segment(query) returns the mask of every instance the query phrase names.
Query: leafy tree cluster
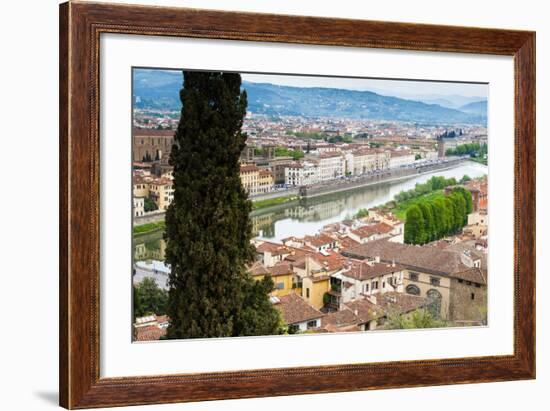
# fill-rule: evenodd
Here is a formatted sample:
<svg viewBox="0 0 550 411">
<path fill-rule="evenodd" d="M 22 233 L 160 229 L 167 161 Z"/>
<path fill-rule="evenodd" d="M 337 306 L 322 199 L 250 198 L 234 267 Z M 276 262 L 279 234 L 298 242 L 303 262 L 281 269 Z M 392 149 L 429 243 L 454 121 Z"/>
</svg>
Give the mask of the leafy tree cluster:
<svg viewBox="0 0 550 411">
<path fill-rule="evenodd" d="M 404 242 L 408 244 L 424 244 L 441 238 L 445 236 L 458 233 L 467 223 L 467 215 L 472 212 L 473 208 L 472 198 L 470 192 L 463 187 L 456 187 L 447 197 L 428 200 L 422 200 L 412 205 L 407 209 L 404 236 Z"/>
<path fill-rule="evenodd" d="M 471 143 L 456 146 L 454 149 L 450 149 L 446 150 L 446 155 L 454 155 L 461 156 L 468 155 L 475 158 L 478 157 L 484 157 L 487 153 L 487 144 Z"/>
<path fill-rule="evenodd" d="M 133 295 L 134 317 L 140 317 L 153 314 L 160 315 L 165 315 L 166 313 L 168 298 L 168 292 L 158 287 L 155 281 L 151 278 L 146 278 L 141 282 L 133 287 Z"/>
<path fill-rule="evenodd" d="M 417 309 L 410 315 L 405 316 L 397 312 L 388 314 L 383 326 L 384 329 L 406 329 L 429 328 L 439 328 L 448 326 L 447 322 L 444 321 L 437 318 L 427 309 Z"/>
<path fill-rule="evenodd" d="M 151 198 L 147 197 L 145 197 L 144 202 L 144 211 L 147 212 L 154 211 L 158 209 L 157 205 L 156 204 Z"/>
<path fill-rule="evenodd" d="M 460 129 L 457 131 L 453 130 L 449 131 L 447 130 L 443 133 L 438 136 L 441 138 L 454 138 L 458 136 L 462 136 L 463 135 L 463 131 L 464 130 Z"/>
<path fill-rule="evenodd" d="M 328 142 L 333 144 L 339 142 L 351 143 L 353 140 L 353 139 L 350 135 L 346 135 L 342 136 L 340 135 L 336 135 L 338 136 L 333 136 L 329 138 L 328 137 Z"/>
<path fill-rule="evenodd" d="M 241 183 L 239 172 L 239 156 L 245 146 L 246 136 L 241 129 L 247 106 L 246 90 L 241 92 L 241 75 L 234 73 L 185 71 L 183 87 L 179 94 L 182 104 L 181 115 L 169 160 L 174 169 L 174 199 L 166 212 L 166 262 L 171 266 L 167 312 L 171 320 L 166 338 L 198 338 L 277 334 L 282 332 L 280 315 L 270 302 L 269 294 L 274 287 L 270 279 L 256 283 L 247 272 L 246 265 L 253 261 L 255 252 L 251 244 L 252 230 L 250 219 L 251 203 Z"/>
<path fill-rule="evenodd" d="M 286 134 L 289 135 L 293 135 L 300 138 L 308 139 L 321 140 L 325 140 L 325 142 L 328 138 L 328 135 L 324 133 L 320 132 L 299 132 L 287 131 Z"/>
<path fill-rule="evenodd" d="M 369 213 L 368 209 L 364 208 L 362 208 L 358 210 L 354 217 L 355 218 L 361 218 L 366 217 L 370 214 Z"/>
<path fill-rule="evenodd" d="M 455 185 L 458 183 L 454 177 L 448 179 L 444 177 L 440 176 L 434 176 L 425 183 L 417 183 L 414 189 L 403 191 L 394 196 L 394 200 L 397 202 L 401 202 L 409 200 L 429 193 L 434 191 L 439 190 L 451 185 Z"/>
<path fill-rule="evenodd" d="M 295 160 L 297 160 L 304 157 L 305 153 L 303 151 L 299 150 L 293 150 L 282 147 L 276 147 L 275 150 L 275 156 L 278 157 L 290 156 L 291 157 Z"/>
</svg>

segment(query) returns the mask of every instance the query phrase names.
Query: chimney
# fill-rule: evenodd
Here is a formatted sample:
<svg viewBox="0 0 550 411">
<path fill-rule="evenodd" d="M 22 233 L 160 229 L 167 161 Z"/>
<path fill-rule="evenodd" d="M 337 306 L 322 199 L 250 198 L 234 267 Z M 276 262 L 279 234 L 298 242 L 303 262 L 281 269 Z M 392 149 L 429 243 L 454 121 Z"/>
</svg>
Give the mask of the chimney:
<svg viewBox="0 0 550 411">
<path fill-rule="evenodd" d="M 380 263 L 380 257 L 378 254 L 375 258 L 375 262 L 377 263 Z"/>
</svg>

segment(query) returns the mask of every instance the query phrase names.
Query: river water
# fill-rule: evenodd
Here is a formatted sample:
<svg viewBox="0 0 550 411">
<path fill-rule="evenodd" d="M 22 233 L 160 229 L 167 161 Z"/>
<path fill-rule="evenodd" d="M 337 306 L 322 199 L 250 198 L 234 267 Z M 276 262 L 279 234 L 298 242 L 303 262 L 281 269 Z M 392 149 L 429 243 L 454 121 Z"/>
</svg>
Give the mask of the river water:
<svg viewBox="0 0 550 411">
<path fill-rule="evenodd" d="M 401 191 L 412 189 L 418 183 L 424 183 L 433 176 L 455 177 L 457 180 L 467 175 L 473 178 L 486 175 L 488 170 L 487 166 L 472 162 L 466 162 L 455 168 L 437 171 L 399 181 L 383 183 L 373 186 L 358 188 L 349 191 L 325 195 L 286 205 L 263 209 L 254 211 L 251 216 L 254 235 L 260 238 L 278 242 L 284 237 L 295 236 L 314 235 L 327 224 L 343 220 L 352 216 L 361 208 L 369 208 L 383 204 L 393 199 L 395 195 Z M 164 243 L 161 233 L 155 233 L 148 236 L 141 237 L 134 242 L 135 260 L 150 259 L 164 260 Z"/>
</svg>

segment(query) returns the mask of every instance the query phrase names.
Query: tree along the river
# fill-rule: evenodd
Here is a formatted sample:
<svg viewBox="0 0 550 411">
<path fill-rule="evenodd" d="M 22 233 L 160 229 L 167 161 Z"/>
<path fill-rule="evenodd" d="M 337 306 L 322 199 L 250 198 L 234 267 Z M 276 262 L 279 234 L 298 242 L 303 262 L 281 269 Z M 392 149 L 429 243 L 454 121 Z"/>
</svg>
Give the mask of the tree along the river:
<svg viewBox="0 0 550 411">
<path fill-rule="evenodd" d="M 424 220 L 420 208 L 416 205 L 411 205 L 407 210 L 406 217 L 406 221 L 404 235 L 404 242 L 408 244 L 424 244 L 426 236 L 425 235 Z"/>
<path fill-rule="evenodd" d="M 424 223 L 424 242 L 429 242 L 436 238 L 436 230 L 432 208 L 429 202 L 420 202 L 418 205 L 423 217 Z"/>
<path fill-rule="evenodd" d="M 158 287 L 155 281 L 151 278 L 146 278 L 141 282 L 133 287 L 133 303 L 134 317 L 140 317 L 153 314 L 160 315 L 166 314 L 168 295 L 166 291 Z"/>
<path fill-rule="evenodd" d="M 472 196 L 470 192 L 470 191 L 463 187 L 457 187 L 453 189 L 453 192 L 456 192 L 461 194 L 465 201 L 465 208 L 466 206 L 464 225 L 467 224 L 467 215 L 473 212 L 473 203 Z"/>
<path fill-rule="evenodd" d="M 445 236 L 458 233 L 467 223 L 467 216 L 472 209 L 471 200 L 471 195 L 468 190 L 454 189 L 450 195 L 429 200 L 423 199 L 416 202 L 407 209 L 404 238 L 404 242 L 408 244 L 422 244 L 439 239 Z"/>
<path fill-rule="evenodd" d="M 268 281 L 255 284 L 246 270 L 246 264 L 253 261 L 254 249 L 250 242 L 252 236 L 249 215 L 251 204 L 240 180 L 239 157 L 245 145 L 246 136 L 241 129 L 247 106 L 246 91 L 240 92 L 241 76 L 233 73 L 185 71 L 183 87 L 180 93 L 182 105 L 181 115 L 170 157 L 170 163 L 174 168 L 174 199 L 166 214 L 166 262 L 170 265 L 168 313 L 171 322 L 167 332 L 167 338 L 193 338 L 275 334 L 281 331 L 279 314 L 269 301 L 268 294 L 273 286 Z"/>
</svg>

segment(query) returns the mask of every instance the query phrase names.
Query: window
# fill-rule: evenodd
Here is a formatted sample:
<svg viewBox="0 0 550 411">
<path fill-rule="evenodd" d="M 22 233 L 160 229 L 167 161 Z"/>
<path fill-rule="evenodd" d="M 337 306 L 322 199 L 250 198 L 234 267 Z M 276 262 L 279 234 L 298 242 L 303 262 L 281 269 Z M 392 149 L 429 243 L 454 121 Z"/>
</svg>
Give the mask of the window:
<svg viewBox="0 0 550 411">
<path fill-rule="evenodd" d="M 440 279 L 436 277 L 430 277 L 430 284 L 433 286 L 440 286 Z"/>
<path fill-rule="evenodd" d="M 407 294 L 416 295 L 420 295 L 420 288 L 415 285 L 414 285 L 411 284 L 406 287 L 406 292 Z"/>
<path fill-rule="evenodd" d="M 418 281 L 418 274 L 416 273 L 409 273 L 409 279 L 412 281 Z"/>
<path fill-rule="evenodd" d="M 434 289 L 430 289 L 427 293 L 427 296 L 430 301 L 428 308 L 430 312 L 435 318 L 439 318 L 441 312 L 441 308 L 442 296 L 440 292 Z"/>
<path fill-rule="evenodd" d="M 458 279 L 458 283 L 463 283 L 463 280 L 462 279 Z"/>
<path fill-rule="evenodd" d="M 385 288 L 385 282 L 382 282 L 382 288 Z"/>
<path fill-rule="evenodd" d="M 372 284 L 372 290 L 378 289 L 378 281 L 374 281 Z"/>
<path fill-rule="evenodd" d="M 475 298 L 475 293 L 471 293 L 471 300 L 474 300 Z"/>
<path fill-rule="evenodd" d="M 364 289 L 365 287 L 365 292 L 368 292 L 369 290 L 369 284 L 367 284 L 369 283 L 365 284 Z"/>
<path fill-rule="evenodd" d="M 310 289 L 308 288 L 306 288 L 306 298 L 308 298 L 309 300 L 310 296 Z"/>
<path fill-rule="evenodd" d="M 276 284 L 276 289 L 282 289 L 286 288 L 284 286 L 284 282 L 280 282 Z"/>
<path fill-rule="evenodd" d="M 308 321 L 307 324 L 307 329 L 316 328 L 317 326 L 317 321 L 315 320 L 311 320 L 313 321 Z"/>
<path fill-rule="evenodd" d="M 477 283 L 475 283 L 475 287 L 478 288 L 482 287 L 481 286 L 481 284 Z"/>
</svg>

